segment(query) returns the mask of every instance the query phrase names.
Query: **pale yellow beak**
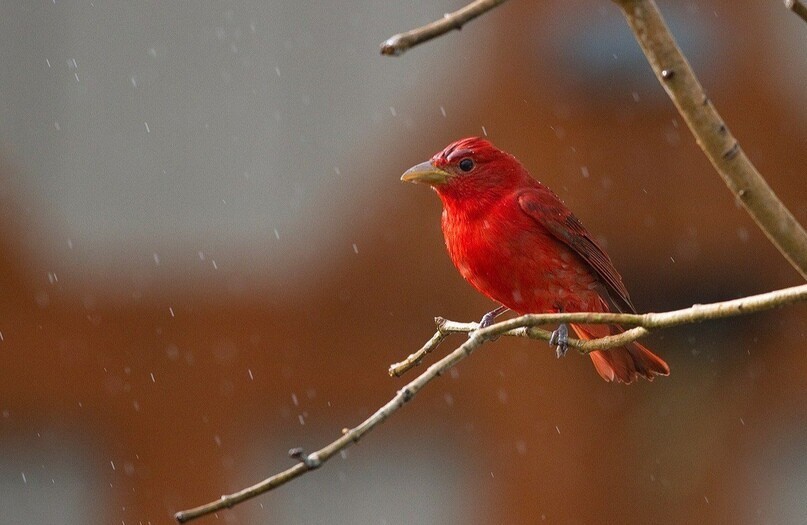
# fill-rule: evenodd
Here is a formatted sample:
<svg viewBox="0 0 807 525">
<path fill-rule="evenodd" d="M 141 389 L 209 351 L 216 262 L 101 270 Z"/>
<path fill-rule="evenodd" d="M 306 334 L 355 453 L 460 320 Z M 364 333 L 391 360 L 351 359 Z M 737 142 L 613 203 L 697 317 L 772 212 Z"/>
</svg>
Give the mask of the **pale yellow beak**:
<svg viewBox="0 0 807 525">
<path fill-rule="evenodd" d="M 402 175 L 401 180 L 407 182 L 416 182 L 428 184 L 434 186 L 446 183 L 450 178 L 455 176 L 450 173 L 434 166 L 431 161 L 426 161 L 410 168 Z"/>
</svg>

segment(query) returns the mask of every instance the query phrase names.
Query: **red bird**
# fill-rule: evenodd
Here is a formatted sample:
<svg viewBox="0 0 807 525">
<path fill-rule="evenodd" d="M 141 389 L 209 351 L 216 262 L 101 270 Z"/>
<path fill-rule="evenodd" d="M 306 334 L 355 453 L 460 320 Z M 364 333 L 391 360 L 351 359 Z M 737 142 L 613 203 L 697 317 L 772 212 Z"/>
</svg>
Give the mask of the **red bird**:
<svg viewBox="0 0 807 525">
<path fill-rule="evenodd" d="M 580 222 L 551 190 L 532 177 L 516 158 L 480 138 L 466 138 L 451 144 L 428 161 L 414 166 L 403 174 L 402 181 L 426 183 L 438 193 L 443 205 L 442 228 L 450 257 L 462 276 L 479 291 L 502 306 L 483 316 L 481 326 L 488 326 L 497 315 L 509 309 L 519 313 L 576 312 L 636 312 L 627 290 L 609 257 Z M 638 376 L 651 380 L 656 375 L 669 375 L 669 367 L 664 361 L 639 343 L 634 342 L 618 348 L 589 353 L 599 375 L 607 381 L 630 383 Z M 580 339 L 591 339 L 622 332 L 619 326 L 570 324 Z M 567 351 L 568 327 L 562 323 L 553 334 L 550 344 L 556 344 L 559 358 Z"/>
</svg>

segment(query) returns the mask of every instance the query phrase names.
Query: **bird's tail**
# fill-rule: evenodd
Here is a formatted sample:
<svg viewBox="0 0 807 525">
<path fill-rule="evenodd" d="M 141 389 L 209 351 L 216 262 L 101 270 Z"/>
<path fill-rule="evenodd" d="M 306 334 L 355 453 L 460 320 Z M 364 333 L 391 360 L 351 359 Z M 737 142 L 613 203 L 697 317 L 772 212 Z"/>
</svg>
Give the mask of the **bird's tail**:
<svg viewBox="0 0 807 525">
<path fill-rule="evenodd" d="M 604 380 L 622 382 L 629 385 L 634 379 L 640 376 L 652 381 L 655 376 L 659 375 L 668 376 L 670 371 L 666 362 L 642 345 L 635 341 L 624 346 L 607 350 L 594 351 L 589 354 L 598 373 Z M 621 327 L 614 325 L 610 326 L 602 325 L 588 325 L 584 326 L 571 324 L 571 327 L 580 339 L 588 340 L 620 333 L 624 331 Z"/>
</svg>

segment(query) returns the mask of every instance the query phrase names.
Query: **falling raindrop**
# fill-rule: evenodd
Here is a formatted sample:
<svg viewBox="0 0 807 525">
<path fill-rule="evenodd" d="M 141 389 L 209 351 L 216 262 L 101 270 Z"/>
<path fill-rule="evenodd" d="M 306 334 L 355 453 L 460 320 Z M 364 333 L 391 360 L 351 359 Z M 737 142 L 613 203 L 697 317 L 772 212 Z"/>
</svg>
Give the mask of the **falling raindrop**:
<svg viewBox="0 0 807 525">
<path fill-rule="evenodd" d="M 520 440 L 516 442 L 516 450 L 519 455 L 525 455 L 527 450 L 526 443 L 522 440 Z"/>
</svg>

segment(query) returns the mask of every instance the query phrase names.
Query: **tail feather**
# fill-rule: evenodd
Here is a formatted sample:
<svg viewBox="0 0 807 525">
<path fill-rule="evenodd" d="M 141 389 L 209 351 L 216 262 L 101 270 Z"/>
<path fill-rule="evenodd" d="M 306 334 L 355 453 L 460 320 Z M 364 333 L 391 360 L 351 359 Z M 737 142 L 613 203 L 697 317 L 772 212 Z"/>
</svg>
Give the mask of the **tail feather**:
<svg viewBox="0 0 807 525">
<path fill-rule="evenodd" d="M 624 346 L 607 350 L 594 351 L 589 354 L 598 373 L 606 381 L 615 381 L 629 384 L 638 377 L 643 377 L 651 381 L 657 375 L 669 376 L 670 369 L 666 362 L 642 345 L 635 341 Z M 623 332 L 622 328 L 617 326 L 593 325 L 584 326 L 571 324 L 571 327 L 580 339 L 588 340 L 615 334 Z"/>
</svg>

